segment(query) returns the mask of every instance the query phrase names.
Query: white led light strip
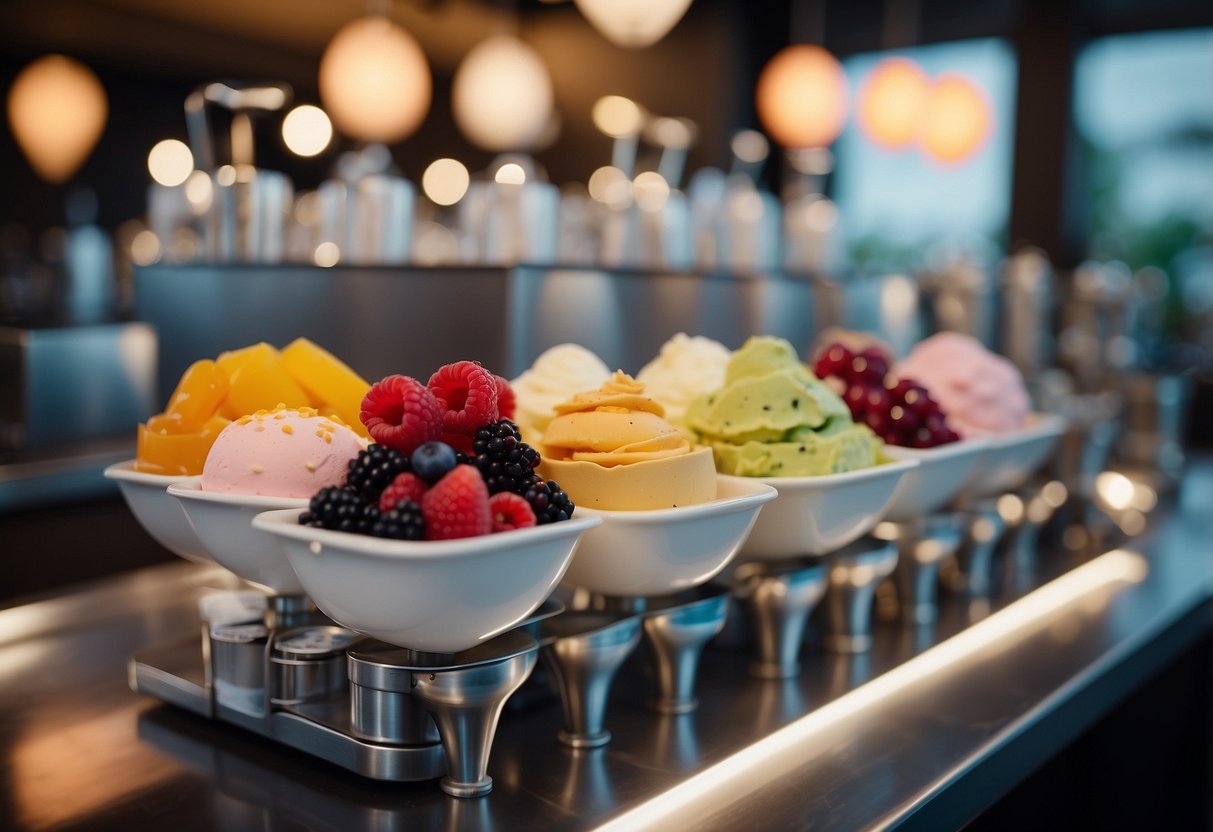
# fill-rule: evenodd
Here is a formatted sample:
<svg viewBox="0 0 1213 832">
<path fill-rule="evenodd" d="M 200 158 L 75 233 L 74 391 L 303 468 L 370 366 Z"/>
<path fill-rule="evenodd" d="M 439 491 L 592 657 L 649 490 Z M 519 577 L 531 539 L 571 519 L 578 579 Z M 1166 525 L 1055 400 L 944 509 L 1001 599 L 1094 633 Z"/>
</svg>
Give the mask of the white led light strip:
<svg viewBox="0 0 1213 832">
<path fill-rule="evenodd" d="M 869 707 L 965 659 L 990 650 L 994 645 L 1015 635 L 1023 636 L 1029 625 L 1041 623 L 1094 590 L 1117 582 L 1140 583 L 1149 569 L 1143 556 L 1124 550 L 1113 550 L 1063 575 L 945 641 L 712 766 L 684 782 L 597 827 L 596 832 L 632 832 L 686 828 L 693 819 L 678 814 L 692 808 L 697 819 L 724 808 L 805 760 L 806 751 L 817 750 L 808 742 L 818 734 Z"/>
</svg>

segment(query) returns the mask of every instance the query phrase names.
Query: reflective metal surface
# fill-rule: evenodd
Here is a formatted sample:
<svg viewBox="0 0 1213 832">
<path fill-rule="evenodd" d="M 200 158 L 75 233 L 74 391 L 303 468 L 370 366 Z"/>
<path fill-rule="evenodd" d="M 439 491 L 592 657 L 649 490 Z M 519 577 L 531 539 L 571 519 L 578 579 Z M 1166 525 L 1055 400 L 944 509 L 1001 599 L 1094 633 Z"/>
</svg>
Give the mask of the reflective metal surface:
<svg viewBox="0 0 1213 832">
<path fill-rule="evenodd" d="M 233 588 L 225 573 L 185 563 L 145 570 L 59 598 L 0 611 L 0 743 L 4 750 L 0 829 L 201 829 L 237 832 L 268 829 L 577 830 L 594 828 L 692 780 L 783 727 L 805 734 L 807 742 L 686 802 L 661 829 L 802 828 L 850 830 L 869 827 L 958 828 L 1213 627 L 1213 561 L 1207 554 L 1213 530 L 1213 467 L 1202 463 L 1181 485 L 1179 510 L 1160 506 L 1134 547 L 1147 555 L 1147 575 L 1092 585 L 1069 602 L 1047 587 L 1008 611 L 1018 614 L 988 646 L 963 636 L 972 621 L 967 602 L 945 593 L 936 622 L 916 628 L 877 620 L 872 651 L 858 656 L 822 652 L 818 627 L 809 627 L 799 675 L 782 681 L 747 678 L 748 653 L 708 647 L 699 663 L 697 712 L 680 716 L 657 716 L 644 705 L 648 687 L 640 661 L 627 661 L 619 672 L 608 707 L 613 742 L 605 748 L 572 752 L 554 739 L 563 719 L 553 699 L 502 714 L 492 755 L 493 794 L 478 801 L 455 800 L 428 783 L 378 783 L 228 726 L 129 692 L 124 669 L 127 658 L 141 647 L 197 634 L 196 598 L 208 587 Z M 1042 581 L 1072 568 L 1082 559 L 1062 552 L 1039 552 L 1036 568 Z M 986 624 L 1007 621 L 998 615 L 1016 595 L 994 580 Z M 895 670 L 916 656 L 929 667 L 909 680 Z"/>
</svg>

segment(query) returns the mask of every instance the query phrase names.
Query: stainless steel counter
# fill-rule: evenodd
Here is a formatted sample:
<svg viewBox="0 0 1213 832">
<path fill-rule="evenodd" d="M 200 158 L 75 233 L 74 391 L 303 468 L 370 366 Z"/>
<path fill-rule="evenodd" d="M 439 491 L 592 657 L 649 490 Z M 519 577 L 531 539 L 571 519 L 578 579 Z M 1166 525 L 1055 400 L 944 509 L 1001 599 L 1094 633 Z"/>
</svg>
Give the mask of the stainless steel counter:
<svg viewBox="0 0 1213 832">
<path fill-rule="evenodd" d="M 441 795 L 435 784 L 395 785 L 372 782 L 242 732 L 137 696 L 126 689 L 126 657 L 141 646 L 186 636 L 196 629 L 194 601 L 204 588 L 234 585 L 222 572 L 182 563 L 148 569 L 54 599 L 0 611 L 0 746 L 3 750 L 0 829 L 252 829 L 577 830 L 607 824 L 611 829 L 860 828 L 897 826 L 942 829 L 960 826 L 1110 710 L 1122 697 L 1213 629 L 1213 515 L 1213 465 L 1205 461 L 1188 473 L 1177 504 L 1159 510 L 1149 531 L 1130 547 L 1079 566 L 1062 555 L 1041 556 L 1041 575 L 1064 577 L 1018 600 L 1009 595 L 984 606 L 951 601 L 934 627 L 918 631 L 891 624 L 878 625 L 876 649 L 863 657 L 830 656 L 812 644 L 799 679 L 768 683 L 746 677 L 747 655 L 713 647 L 705 653 L 699 683 L 699 712 L 663 718 L 644 709 L 647 684 L 637 662 L 623 668 L 606 717 L 615 739 L 604 749 L 575 752 L 558 745 L 559 704 L 543 697 L 503 715 L 490 767 L 496 786 L 489 798 L 461 801 Z"/>
</svg>

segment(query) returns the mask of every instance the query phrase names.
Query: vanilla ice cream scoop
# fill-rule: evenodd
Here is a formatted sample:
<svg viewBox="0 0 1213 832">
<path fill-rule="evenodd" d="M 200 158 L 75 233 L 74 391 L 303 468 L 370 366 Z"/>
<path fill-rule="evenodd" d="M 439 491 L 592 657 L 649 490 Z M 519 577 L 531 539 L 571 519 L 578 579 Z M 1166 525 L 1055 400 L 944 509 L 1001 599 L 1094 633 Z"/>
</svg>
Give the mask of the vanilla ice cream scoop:
<svg viewBox="0 0 1213 832">
<path fill-rule="evenodd" d="M 1009 360 L 988 350 L 977 339 L 958 333 L 944 332 L 921 341 L 894 370 L 896 376 L 912 379 L 925 387 L 946 415 L 948 426 L 965 438 L 1004 433 L 1025 427 L 1030 409 L 1030 401 L 1020 372 Z"/>
<path fill-rule="evenodd" d="M 664 344 L 657 355 L 640 370 L 635 379 L 644 385 L 647 393 L 664 407 L 666 419 L 677 427 L 685 429 L 686 409 L 691 400 L 702 394 L 716 390 L 724 385 L 726 369 L 731 356 L 730 350 L 721 343 L 702 336 L 690 336 L 679 332 Z"/>
<path fill-rule="evenodd" d="M 271 411 L 261 410 L 233 421 L 217 437 L 206 458 L 202 472 L 201 491 L 289 498 L 309 498 L 321 488 L 344 483 L 350 460 L 366 447 L 365 441 L 337 418 L 322 416 L 313 408 L 288 409 L 281 405 Z"/>
<path fill-rule="evenodd" d="M 575 393 L 596 388 L 611 376 L 611 371 L 593 352 L 577 344 L 565 343 L 553 347 L 541 354 L 530 368 L 510 382 L 516 401 L 515 420 L 529 442 L 542 435 L 555 413 L 555 406 L 567 400 Z"/>
</svg>

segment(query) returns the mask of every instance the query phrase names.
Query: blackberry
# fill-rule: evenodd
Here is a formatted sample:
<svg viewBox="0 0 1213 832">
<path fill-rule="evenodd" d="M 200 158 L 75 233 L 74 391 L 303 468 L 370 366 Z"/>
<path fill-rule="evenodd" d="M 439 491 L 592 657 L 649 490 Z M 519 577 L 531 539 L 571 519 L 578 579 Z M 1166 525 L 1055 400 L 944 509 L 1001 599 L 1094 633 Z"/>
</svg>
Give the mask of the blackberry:
<svg viewBox="0 0 1213 832">
<path fill-rule="evenodd" d="M 536 517 L 537 524 L 542 525 L 570 519 L 575 509 L 574 503 L 555 481 L 544 481 L 536 476 L 527 483 L 522 495 L 531 507 Z"/>
<path fill-rule="evenodd" d="M 354 489 L 369 503 L 376 504 L 381 493 L 398 474 L 411 471 L 408 457 L 398 451 L 379 444 L 371 444 L 350 461 L 347 477 L 347 485 Z"/>
<path fill-rule="evenodd" d="M 521 494 L 535 477 L 534 470 L 540 461 L 540 455 L 534 448 L 522 441 L 517 425 L 507 418 L 478 429 L 472 444 L 475 464 L 484 479 L 490 494 L 505 492 Z"/>
<path fill-rule="evenodd" d="M 370 534 L 377 537 L 402 540 L 425 540 L 425 523 L 421 507 L 413 500 L 399 500 L 393 508 L 385 512 L 380 512 L 378 520 L 370 527 Z"/>
<path fill-rule="evenodd" d="M 321 489 L 310 500 L 308 510 L 298 518 L 300 524 L 314 527 L 347 532 L 364 533 L 367 527 L 368 509 L 372 508 L 378 513 L 377 507 L 368 505 L 358 492 L 347 486 L 332 486 Z"/>
</svg>

